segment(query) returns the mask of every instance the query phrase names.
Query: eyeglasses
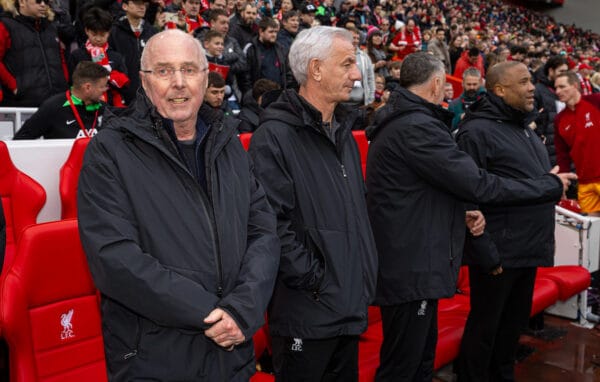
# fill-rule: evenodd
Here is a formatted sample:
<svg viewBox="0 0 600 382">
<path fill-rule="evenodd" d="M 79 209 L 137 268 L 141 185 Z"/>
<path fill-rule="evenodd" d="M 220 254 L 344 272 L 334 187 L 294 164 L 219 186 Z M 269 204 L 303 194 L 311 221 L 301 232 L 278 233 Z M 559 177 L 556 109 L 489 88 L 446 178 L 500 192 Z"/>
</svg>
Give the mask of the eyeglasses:
<svg viewBox="0 0 600 382">
<path fill-rule="evenodd" d="M 141 72 L 153 74 L 161 79 L 172 79 L 176 72 L 181 72 L 182 76 L 189 79 L 194 78 L 200 73 L 208 70 L 208 68 L 200 69 L 194 66 L 185 66 L 178 69 L 171 67 L 160 67 L 156 69 L 152 70 L 141 70 Z"/>
</svg>

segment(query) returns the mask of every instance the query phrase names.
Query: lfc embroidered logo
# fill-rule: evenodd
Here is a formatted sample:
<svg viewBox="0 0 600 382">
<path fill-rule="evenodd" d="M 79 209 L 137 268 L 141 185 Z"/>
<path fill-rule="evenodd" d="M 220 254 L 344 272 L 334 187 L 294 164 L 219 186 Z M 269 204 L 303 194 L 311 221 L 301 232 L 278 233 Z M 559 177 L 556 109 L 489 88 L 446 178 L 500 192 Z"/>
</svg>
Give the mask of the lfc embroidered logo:
<svg viewBox="0 0 600 382">
<path fill-rule="evenodd" d="M 73 329 L 72 323 L 71 323 L 74 312 L 75 311 L 71 308 L 68 312 L 61 315 L 60 322 L 63 328 L 62 332 L 61 333 L 61 340 L 65 340 L 66 339 L 75 337 L 75 335 Z"/>
<path fill-rule="evenodd" d="M 293 338 L 294 342 L 291 346 L 290 350 L 293 351 L 298 352 L 302 352 L 303 350 L 303 343 L 302 339 L 298 338 Z"/>
</svg>

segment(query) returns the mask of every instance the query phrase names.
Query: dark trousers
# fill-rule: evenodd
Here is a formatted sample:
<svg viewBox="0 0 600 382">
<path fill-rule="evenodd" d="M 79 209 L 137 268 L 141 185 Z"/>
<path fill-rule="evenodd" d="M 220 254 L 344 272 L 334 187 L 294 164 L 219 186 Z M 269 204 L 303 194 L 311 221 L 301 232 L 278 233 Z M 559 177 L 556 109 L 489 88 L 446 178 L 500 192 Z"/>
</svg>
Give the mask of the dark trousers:
<svg viewBox="0 0 600 382">
<path fill-rule="evenodd" d="M 456 364 L 458 377 L 460 382 L 514 381 L 514 369 L 515 353 L 521 332 L 527 325 L 530 314 L 536 272 L 536 268 L 527 268 L 505 269 L 502 274 L 494 276 L 474 266 L 469 266 L 469 272 L 471 292 L 470 296 L 471 308 L 465 328 L 461 344 L 459 357 Z"/>
<path fill-rule="evenodd" d="M 342 336 L 325 339 L 301 339 L 286 337 L 273 336 L 272 340 L 273 360 L 276 382 L 305 381 L 346 381 L 350 382 L 358 381 L 358 336 Z"/>
<path fill-rule="evenodd" d="M 380 365 L 376 374 L 375 380 L 379 382 L 386 381 L 424 381 L 431 382 L 433 375 L 434 358 L 437 341 L 437 300 L 422 300 L 391 306 L 382 306 L 381 311 L 384 337 L 380 353 Z"/>
</svg>

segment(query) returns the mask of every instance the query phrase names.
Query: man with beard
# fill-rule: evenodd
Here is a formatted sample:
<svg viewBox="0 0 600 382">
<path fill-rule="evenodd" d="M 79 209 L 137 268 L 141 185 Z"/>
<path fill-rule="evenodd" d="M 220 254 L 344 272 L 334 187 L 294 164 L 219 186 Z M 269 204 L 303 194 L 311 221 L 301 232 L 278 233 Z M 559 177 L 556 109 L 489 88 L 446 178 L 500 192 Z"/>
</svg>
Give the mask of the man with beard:
<svg viewBox="0 0 600 382">
<path fill-rule="evenodd" d="M 252 42 L 253 38 L 257 35 L 258 29 L 258 25 L 256 24 L 257 14 L 257 6 L 252 2 L 248 2 L 243 8 L 240 14 L 240 19 L 235 22 L 231 22 L 230 27 L 229 35 L 237 40 L 242 49 L 246 49 L 246 46 Z"/>
<path fill-rule="evenodd" d="M 539 113 L 535 121 L 536 127 L 535 131 L 545 144 L 551 161 L 552 165 L 556 165 L 556 154 L 554 142 L 554 120 L 557 114 L 561 110 L 557 107 L 559 103 L 554 86 L 554 82 L 559 75 L 568 71 L 568 63 L 566 57 L 562 55 L 557 55 L 550 58 L 546 63 L 542 69 L 538 70 L 535 74 L 537 81 L 535 85 L 535 108 Z"/>
<path fill-rule="evenodd" d="M 281 46 L 284 50 L 286 57 L 291 45 L 299 30 L 299 17 L 297 11 L 292 10 L 292 11 L 285 12 L 282 16 L 281 25 L 282 26 L 278 33 L 277 37 L 277 41 Z"/>
<path fill-rule="evenodd" d="M 485 93 L 485 89 L 482 86 L 482 81 L 481 74 L 477 68 L 471 67 L 466 70 L 463 74 L 463 80 L 462 84 L 463 88 L 463 93 L 449 104 L 448 110 L 454 113 L 454 116 L 452 122 L 452 131 L 456 130 L 460 121 L 461 121 L 467 109 L 481 97 Z"/>
<path fill-rule="evenodd" d="M 252 42 L 246 46 L 244 50 L 246 54 L 248 65 L 248 78 L 247 83 L 254 84 L 258 79 L 265 78 L 277 83 L 283 90 L 293 83 L 287 62 L 287 58 L 281 45 L 276 42 L 278 25 L 274 19 L 270 18 L 263 18 L 259 24 L 259 33 L 258 37 L 253 38 Z"/>
</svg>

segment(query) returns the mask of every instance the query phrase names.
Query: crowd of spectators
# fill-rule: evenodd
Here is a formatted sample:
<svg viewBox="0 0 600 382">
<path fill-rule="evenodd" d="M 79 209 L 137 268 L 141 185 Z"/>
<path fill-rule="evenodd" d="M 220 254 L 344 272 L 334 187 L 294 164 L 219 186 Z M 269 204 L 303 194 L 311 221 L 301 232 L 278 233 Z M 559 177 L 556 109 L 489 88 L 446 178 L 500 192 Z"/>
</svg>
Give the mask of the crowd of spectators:
<svg viewBox="0 0 600 382">
<path fill-rule="evenodd" d="M 103 100 L 115 107 L 124 107 L 134 99 L 139 86 L 139 60 L 146 41 L 157 31 L 176 28 L 186 31 L 202 41 L 209 57 L 210 68 L 224 77 L 226 84 L 223 108 L 237 113 L 251 96 L 253 85 L 260 79 L 273 80 L 281 90 L 297 86 L 287 64 L 287 52 L 296 35 L 304 29 L 320 24 L 347 28 L 357 36 L 357 61 L 363 74 L 362 82 L 354 85 L 352 102 L 358 106 L 375 109 L 385 103 L 389 94 L 398 84 L 401 61 L 411 52 L 426 51 L 443 60 L 448 74 L 462 79 L 465 70 L 474 67 L 478 69 L 485 84 L 485 73 L 494 63 L 510 60 L 522 61 L 534 73 L 541 73 L 549 57 L 560 55 L 566 59 L 569 68 L 580 73 L 584 93 L 600 91 L 600 35 L 573 26 L 558 23 L 552 17 L 498 0 L 328 0 L 308 2 L 297 0 L 209 0 L 82 0 L 68 2 L 61 0 L 1 0 L 0 30 L 0 105 L 37 107 L 53 94 L 66 91 L 76 63 L 82 60 L 93 60 L 111 72 L 110 88 Z M 107 28 L 107 14 L 112 18 L 112 27 Z M 535 82 L 544 80 L 543 76 L 534 75 Z"/>
</svg>

